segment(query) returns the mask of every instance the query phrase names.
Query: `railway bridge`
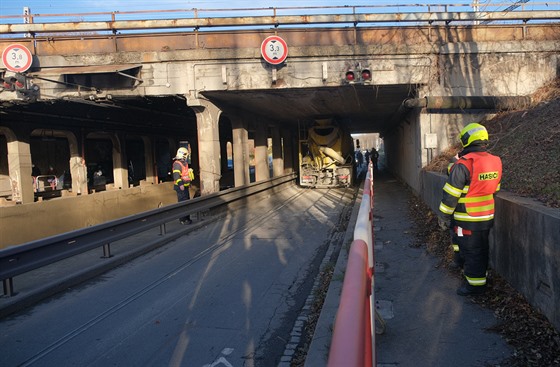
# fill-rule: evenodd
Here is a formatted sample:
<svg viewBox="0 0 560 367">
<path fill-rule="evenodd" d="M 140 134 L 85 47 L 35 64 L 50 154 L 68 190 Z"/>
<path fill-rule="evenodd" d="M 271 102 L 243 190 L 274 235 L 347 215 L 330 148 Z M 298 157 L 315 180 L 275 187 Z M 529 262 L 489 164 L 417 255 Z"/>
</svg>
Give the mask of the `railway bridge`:
<svg viewBox="0 0 560 367">
<path fill-rule="evenodd" d="M 0 24 L 2 55 L 0 105 L 0 156 L 8 158 L 0 160 L 0 248 L 82 228 L 173 203 L 176 199 L 168 178 L 169 165 L 177 147 L 187 144 L 192 148 L 192 164 L 197 174 L 193 194 L 208 196 L 225 189 L 298 172 L 300 131 L 317 119 L 336 118 L 353 134 L 380 134 L 371 147 L 381 148 L 386 168 L 417 192 L 429 191 L 440 182 L 425 180 L 420 171 L 435 155 L 452 145 L 463 125 L 492 116 L 499 111 L 529 105 L 531 93 L 558 76 L 560 55 L 559 4 L 553 3 L 548 11 L 479 12 L 442 6 L 441 11 L 415 9 L 408 12 L 380 10 L 373 7 L 266 9 L 229 10 L 211 17 L 196 8 L 158 16 L 118 13 L 80 15 L 79 23 L 42 15 L 29 15 L 26 23 L 11 22 Z M 506 260 L 496 268 L 514 278 L 515 284 L 557 324 L 556 275 L 531 271 L 553 244 L 543 241 L 543 249 L 536 249 L 535 259 L 523 273 L 514 268 L 515 259 Z M 45 182 L 33 182 L 33 167 L 41 169 Z M 542 225 L 544 238 L 557 218 Z M 59 200 L 44 200 L 49 193 L 64 196 Z M 558 259 L 550 257 L 545 262 L 554 269 Z M 537 285 L 521 282 L 521 273 Z M 506 247 L 499 243 L 493 259 Z M 502 232 L 508 220 L 498 221 Z M 54 183 L 53 191 L 43 188 Z"/>
<path fill-rule="evenodd" d="M 119 190 L 165 182 L 174 151 L 187 140 L 192 147 L 192 165 L 197 173 L 197 189 L 202 195 L 297 170 L 299 131 L 317 118 L 334 117 L 346 125 L 351 133 L 379 133 L 388 167 L 414 189 L 420 188 L 419 171 L 439 152 L 451 145 L 462 126 L 498 111 L 526 104 L 530 93 L 557 75 L 560 44 L 557 26 L 560 10 L 486 13 L 443 11 L 439 12 L 381 13 L 376 8 L 330 8 L 308 9 L 309 15 L 292 15 L 289 9 L 263 9 L 253 16 L 250 10 L 229 11 L 225 17 L 204 17 L 202 12 L 171 14 L 169 19 L 130 19 L 131 15 L 112 13 L 79 22 L 60 22 L 45 16 L 32 16 L 26 24 L 0 24 L 0 47 L 4 52 L 1 99 L 0 154 L 8 158 L 0 165 L 0 191 L 5 204 L 37 202 L 39 185 L 55 184 L 32 181 L 32 166 L 38 167 L 44 179 L 63 176 L 56 186 L 66 195 L 83 195 L 102 190 Z M 103 211 L 123 215 L 146 209 L 129 204 L 132 211 L 127 213 L 105 207 Z M 89 219 L 88 225 L 111 218 Z M 106 179 L 93 183 L 96 173 Z M 17 65 L 22 56 L 29 65 Z M 81 218 L 74 228 L 86 225 Z"/>
</svg>

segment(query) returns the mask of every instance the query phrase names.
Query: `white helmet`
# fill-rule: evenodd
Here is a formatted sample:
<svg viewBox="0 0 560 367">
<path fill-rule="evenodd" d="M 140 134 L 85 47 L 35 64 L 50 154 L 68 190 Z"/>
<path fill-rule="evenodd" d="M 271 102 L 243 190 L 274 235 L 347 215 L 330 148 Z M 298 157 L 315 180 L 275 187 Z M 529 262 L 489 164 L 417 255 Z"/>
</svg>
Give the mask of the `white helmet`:
<svg viewBox="0 0 560 367">
<path fill-rule="evenodd" d="M 177 150 L 176 157 L 173 159 L 179 159 L 183 160 L 187 159 L 189 154 L 187 148 L 182 147 Z"/>
</svg>

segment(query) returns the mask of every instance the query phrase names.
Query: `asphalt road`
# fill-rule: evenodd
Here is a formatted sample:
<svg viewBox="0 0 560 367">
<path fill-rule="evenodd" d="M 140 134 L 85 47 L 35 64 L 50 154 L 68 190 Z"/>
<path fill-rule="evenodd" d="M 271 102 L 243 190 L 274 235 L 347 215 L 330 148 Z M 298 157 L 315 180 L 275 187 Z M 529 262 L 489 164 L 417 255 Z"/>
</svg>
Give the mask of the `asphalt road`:
<svg viewBox="0 0 560 367">
<path fill-rule="evenodd" d="M 279 363 L 299 313 L 310 293 L 320 264 L 332 243 L 333 229 L 338 227 L 342 212 L 352 205 L 354 190 L 307 190 L 291 186 L 278 195 L 253 201 L 249 207 L 232 210 L 219 221 L 213 221 L 167 245 L 123 265 L 93 280 L 46 300 L 35 306 L 0 320 L 0 366 L 11 366 L 273 366 Z"/>
</svg>

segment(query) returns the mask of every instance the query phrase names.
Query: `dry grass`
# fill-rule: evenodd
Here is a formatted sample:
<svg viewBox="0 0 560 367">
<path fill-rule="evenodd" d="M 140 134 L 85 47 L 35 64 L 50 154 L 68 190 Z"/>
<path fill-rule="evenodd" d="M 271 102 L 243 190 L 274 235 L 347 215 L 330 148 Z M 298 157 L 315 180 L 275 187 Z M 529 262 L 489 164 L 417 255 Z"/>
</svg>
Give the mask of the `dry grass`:
<svg viewBox="0 0 560 367">
<path fill-rule="evenodd" d="M 532 96 L 532 107 L 537 107 L 540 103 L 547 102 L 557 99 L 560 99 L 560 78 L 558 78 L 537 90 Z"/>
<path fill-rule="evenodd" d="M 492 119 L 481 123 L 488 129 L 490 137 L 489 151 L 501 157 L 503 164 L 503 170 L 502 189 L 512 192 L 518 195 L 535 199 L 552 208 L 560 208 L 560 150 L 560 77 L 532 94 L 532 107 L 526 110 L 502 112 Z M 437 156 L 425 169 L 430 171 L 445 172 L 451 157 L 460 150 L 460 146 L 456 145 Z"/>
<path fill-rule="evenodd" d="M 446 173 L 448 165 L 452 158 L 454 156 L 461 150 L 461 146 L 458 142 L 457 144 L 453 146 L 448 148 L 442 152 L 431 161 L 424 169 L 428 171 Z"/>
</svg>

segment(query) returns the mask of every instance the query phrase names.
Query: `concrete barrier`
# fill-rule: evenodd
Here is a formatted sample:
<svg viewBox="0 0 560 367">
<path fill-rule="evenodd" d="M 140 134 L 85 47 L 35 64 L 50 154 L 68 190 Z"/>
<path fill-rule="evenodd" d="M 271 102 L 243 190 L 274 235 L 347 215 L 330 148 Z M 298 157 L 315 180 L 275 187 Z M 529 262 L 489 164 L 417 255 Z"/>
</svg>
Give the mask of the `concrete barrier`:
<svg viewBox="0 0 560 367">
<path fill-rule="evenodd" d="M 560 328 L 560 209 L 548 208 L 534 200 L 516 196 L 503 190 L 496 197 L 496 207 L 495 224 L 490 236 L 490 263 L 492 268 L 503 277 L 528 300 L 531 305 L 538 309 L 547 317 L 558 331 Z M 442 189 L 446 179 L 445 175 L 422 171 L 421 176 L 421 197 L 432 210 L 437 213 L 442 193 Z"/>
<path fill-rule="evenodd" d="M 105 191 L 83 196 L 62 197 L 45 201 L 0 208 L 0 249 L 42 238 L 90 226 L 148 210 L 155 209 L 160 205 L 169 205 L 178 201 L 171 181 L 157 185 L 143 185 L 126 189 Z"/>
</svg>

